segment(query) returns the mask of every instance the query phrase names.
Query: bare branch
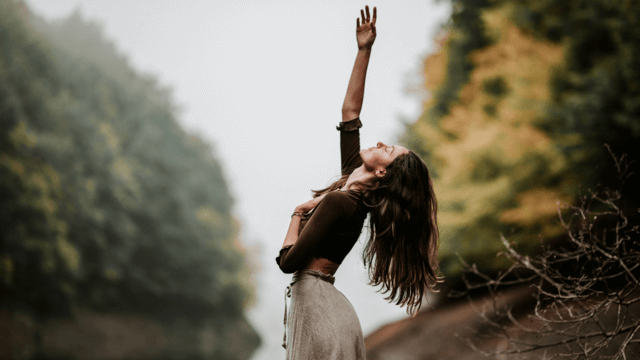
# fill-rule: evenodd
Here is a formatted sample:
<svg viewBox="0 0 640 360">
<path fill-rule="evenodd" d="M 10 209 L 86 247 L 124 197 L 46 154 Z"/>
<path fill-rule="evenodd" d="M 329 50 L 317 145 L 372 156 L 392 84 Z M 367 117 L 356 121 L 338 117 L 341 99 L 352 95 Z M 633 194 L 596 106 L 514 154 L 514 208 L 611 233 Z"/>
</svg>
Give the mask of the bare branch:
<svg viewBox="0 0 640 360">
<path fill-rule="evenodd" d="M 483 323 L 490 328 L 482 334 L 476 332 L 475 337 L 501 339 L 509 344 L 504 349 L 488 351 L 469 338 L 464 339 L 471 348 L 485 356 L 538 354 L 538 358 L 551 359 L 563 358 L 572 359 L 596 358 L 607 359 L 626 359 L 631 347 L 640 343 L 640 240 L 640 226 L 637 222 L 637 215 L 630 217 L 624 212 L 621 184 L 617 190 L 605 188 L 578 197 L 577 206 L 557 201 L 557 211 L 560 224 L 565 230 L 564 241 L 542 246 L 540 255 L 530 256 L 518 253 L 512 243 L 501 233 L 500 238 L 505 249 L 502 253 L 512 264 L 507 270 L 495 276 L 484 274 L 474 264 L 470 265 L 460 259 L 464 266 L 463 281 L 466 290 L 452 292 L 449 296 L 466 296 Z M 521 319 L 517 317 L 508 303 L 498 298 L 505 287 L 530 284 L 536 302 L 530 313 Z M 624 184 L 632 174 L 625 155 L 617 158 L 606 145 L 614 160 L 620 182 Z M 492 299 L 481 304 L 474 302 L 471 291 L 485 288 Z"/>
</svg>

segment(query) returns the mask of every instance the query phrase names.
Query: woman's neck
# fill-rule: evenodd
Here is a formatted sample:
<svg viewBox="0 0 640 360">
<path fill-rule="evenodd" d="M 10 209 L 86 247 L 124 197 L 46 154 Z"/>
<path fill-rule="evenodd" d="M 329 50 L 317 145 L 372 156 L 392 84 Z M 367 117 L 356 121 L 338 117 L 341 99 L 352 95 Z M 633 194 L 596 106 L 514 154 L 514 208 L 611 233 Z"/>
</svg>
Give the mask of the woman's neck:
<svg viewBox="0 0 640 360">
<path fill-rule="evenodd" d="M 349 189 L 352 184 L 358 182 L 366 183 L 374 179 L 375 175 L 372 173 L 365 170 L 364 165 L 362 165 L 354 170 L 348 178 L 345 184 L 342 189 L 345 190 Z M 356 183 L 354 189 L 358 187 Z"/>
</svg>

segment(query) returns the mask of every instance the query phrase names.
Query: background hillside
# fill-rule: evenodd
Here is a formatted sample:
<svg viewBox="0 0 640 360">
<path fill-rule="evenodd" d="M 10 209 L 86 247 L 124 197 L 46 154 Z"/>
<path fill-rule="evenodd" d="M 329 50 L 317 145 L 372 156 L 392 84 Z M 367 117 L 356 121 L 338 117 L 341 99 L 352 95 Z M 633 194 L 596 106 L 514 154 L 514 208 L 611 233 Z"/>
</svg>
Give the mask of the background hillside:
<svg viewBox="0 0 640 360">
<path fill-rule="evenodd" d="M 0 275 L 4 309 L 21 308 L 42 321 L 52 317 L 73 317 L 79 310 L 111 314 L 135 314 L 156 320 L 174 330 L 177 322 L 195 334 L 182 344 L 168 346 L 176 355 L 189 357 L 198 352 L 217 358 L 248 358 L 259 343 L 257 335 L 244 317 L 244 307 L 253 296 L 242 247 L 237 238 L 238 225 L 230 213 L 233 201 L 229 194 L 222 169 L 212 148 L 195 134 L 187 134 L 176 122 L 176 111 L 169 89 L 161 88 L 153 77 L 136 73 L 103 36 L 99 27 L 82 19 L 77 13 L 62 21 L 47 23 L 31 13 L 25 6 L 10 0 L 1 0 L 0 5 L 0 190 L 1 196 Z M 204 352 L 186 347 L 205 327 L 214 340 Z"/>
</svg>

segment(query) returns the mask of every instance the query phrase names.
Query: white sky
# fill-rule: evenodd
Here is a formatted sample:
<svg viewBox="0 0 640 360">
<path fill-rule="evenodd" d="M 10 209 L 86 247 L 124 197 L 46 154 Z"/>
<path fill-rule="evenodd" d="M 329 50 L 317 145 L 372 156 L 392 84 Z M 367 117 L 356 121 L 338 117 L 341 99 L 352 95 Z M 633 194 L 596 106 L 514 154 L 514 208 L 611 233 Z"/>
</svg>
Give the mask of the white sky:
<svg viewBox="0 0 640 360">
<path fill-rule="evenodd" d="M 255 269 L 256 302 L 249 312 L 249 319 L 262 337 L 263 345 L 251 360 L 285 358 L 281 345 L 283 332 L 283 292 L 291 277 L 281 273 L 273 260 L 281 247 L 294 207 L 310 198 L 310 190 L 325 187 L 340 174 L 339 135 L 335 127 L 341 119 L 340 110 L 357 50 L 355 35 L 356 18 L 366 3 L 343 0 L 303 1 L 259 1 L 25 0 L 31 9 L 48 19 L 65 17 L 78 7 L 84 17 L 102 23 L 106 35 L 140 72 L 155 74 L 162 84 L 173 88 L 175 101 L 183 110 L 178 119 L 186 130 L 197 133 L 213 144 L 236 202 L 234 212 L 242 227 L 240 235 L 250 252 L 251 266 Z M 414 1 L 380 0 L 369 5 L 378 9 L 377 34 L 369 66 L 362 114 L 361 147 L 372 147 L 378 141 L 394 144 L 402 130 L 401 121 L 417 120 L 422 108 L 420 97 L 405 95 L 405 86 L 422 83 L 422 59 L 433 49 L 433 36 L 450 14 L 449 3 L 434 4 L 433 0 Z M 337 272 L 335 285 L 352 303 L 358 315 L 365 335 L 386 323 L 406 316 L 404 309 L 388 303 L 370 286 L 361 259 L 364 235 Z"/>
</svg>

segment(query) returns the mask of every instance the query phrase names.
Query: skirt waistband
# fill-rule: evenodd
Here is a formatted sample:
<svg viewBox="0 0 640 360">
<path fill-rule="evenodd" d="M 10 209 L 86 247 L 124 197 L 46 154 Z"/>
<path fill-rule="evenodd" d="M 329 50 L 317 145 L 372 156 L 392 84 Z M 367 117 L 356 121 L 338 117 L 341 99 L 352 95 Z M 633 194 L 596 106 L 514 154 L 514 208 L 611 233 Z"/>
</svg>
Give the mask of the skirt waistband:
<svg viewBox="0 0 640 360">
<path fill-rule="evenodd" d="M 312 270 L 307 269 L 303 270 L 299 270 L 294 273 L 290 285 L 292 285 L 301 280 L 305 278 L 309 278 L 311 276 L 317 277 L 323 280 L 328 282 L 333 285 L 335 281 L 335 277 L 331 275 L 326 274 L 321 271 L 317 270 Z"/>
</svg>

